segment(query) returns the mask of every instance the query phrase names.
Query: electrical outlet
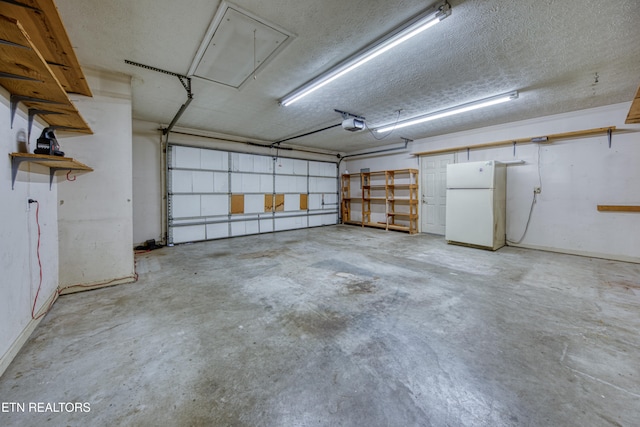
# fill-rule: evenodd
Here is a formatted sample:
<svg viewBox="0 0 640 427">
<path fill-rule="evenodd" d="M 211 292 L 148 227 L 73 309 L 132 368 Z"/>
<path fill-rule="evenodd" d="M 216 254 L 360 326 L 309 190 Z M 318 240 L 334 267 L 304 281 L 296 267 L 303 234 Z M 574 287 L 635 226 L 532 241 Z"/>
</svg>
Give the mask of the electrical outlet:
<svg viewBox="0 0 640 427">
<path fill-rule="evenodd" d="M 534 193 L 536 194 L 540 194 L 541 192 L 541 187 L 539 186 L 534 186 Z"/>
</svg>

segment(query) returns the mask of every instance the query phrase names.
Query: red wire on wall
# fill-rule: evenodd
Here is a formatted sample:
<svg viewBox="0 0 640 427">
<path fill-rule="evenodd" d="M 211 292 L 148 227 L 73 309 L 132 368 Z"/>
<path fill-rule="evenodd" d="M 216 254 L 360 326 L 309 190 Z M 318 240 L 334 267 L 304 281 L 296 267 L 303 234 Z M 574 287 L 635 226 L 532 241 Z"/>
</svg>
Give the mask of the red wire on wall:
<svg viewBox="0 0 640 427">
<path fill-rule="evenodd" d="M 39 268 L 39 283 L 38 287 L 32 308 L 31 313 L 32 319 L 36 319 L 42 317 L 47 311 L 36 317 L 35 314 L 35 310 L 39 294 L 41 289 L 43 278 L 43 272 L 40 254 L 41 231 L 39 221 L 39 201 L 34 201 L 36 204 L 36 221 L 38 234 L 37 245 L 37 257 Z M 31 199 L 29 202 L 31 203 Z"/>
</svg>

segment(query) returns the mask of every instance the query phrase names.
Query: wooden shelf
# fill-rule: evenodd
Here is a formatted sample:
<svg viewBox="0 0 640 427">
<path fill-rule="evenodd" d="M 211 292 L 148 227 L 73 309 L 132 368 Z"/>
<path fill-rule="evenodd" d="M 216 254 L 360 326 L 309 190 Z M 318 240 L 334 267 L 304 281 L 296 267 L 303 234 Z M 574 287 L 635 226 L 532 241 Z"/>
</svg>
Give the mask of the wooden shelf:
<svg viewBox="0 0 640 427">
<path fill-rule="evenodd" d="M 535 143 L 549 143 L 553 140 L 572 138 L 578 138 L 603 133 L 609 133 L 609 141 L 611 145 L 611 135 L 616 129 L 615 125 L 609 127 L 597 128 L 578 131 L 560 133 L 534 137 L 522 138 L 465 146 L 460 146 L 420 152 L 410 153 L 414 156 L 436 155 L 437 154 L 450 153 L 463 150 L 481 149 L 497 147 L 508 145 Z"/>
<path fill-rule="evenodd" d="M 347 174 L 342 175 L 341 195 L 342 217 L 343 223 L 357 225 L 364 227 L 374 227 L 389 230 L 405 231 L 413 234 L 418 232 L 418 169 L 401 169 Z M 351 218 L 351 203 L 355 200 L 360 201 L 362 218 L 358 221 Z M 363 197 L 351 197 L 352 178 L 359 178 L 359 188 Z M 371 197 L 372 190 L 384 190 L 386 197 Z M 378 222 L 372 221 L 372 214 L 384 215 L 385 222 Z M 380 211 L 379 203 L 385 203 L 385 211 Z M 400 211 L 396 210 L 396 205 L 403 205 Z M 384 183 L 380 182 L 380 177 L 384 177 Z"/>
<path fill-rule="evenodd" d="M 67 93 L 74 93 L 91 97 L 92 93 L 80 66 L 57 8 L 53 0 L 20 0 L 19 4 L 3 2 L 2 7 L 2 15 L 12 18 L 20 22 L 30 39 L 52 70 L 54 74 Z"/>
<path fill-rule="evenodd" d="M 407 226 L 393 225 L 389 225 L 388 228 L 390 230 L 399 231 L 403 231 L 411 233 L 411 228 Z"/>
<path fill-rule="evenodd" d="M 21 163 L 26 162 L 34 163 L 49 168 L 50 174 L 50 190 L 52 185 L 54 175 L 56 171 L 63 170 L 92 172 L 92 168 L 72 158 L 39 154 L 21 153 L 10 153 L 12 168 L 12 190 L 14 189 L 14 185 L 18 170 Z"/>
<path fill-rule="evenodd" d="M 71 101 L 66 91 L 47 62 L 40 53 L 23 27 L 15 18 L 0 15 L 0 83 L 11 95 L 11 117 L 12 121 L 19 102 L 23 102 L 30 110 L 30 123 L 32 119 L 32 113 L 40 115 L 52 127 L 65 130 L 91 134 L 91 130 Z"/>
<path fill-rule="evenodd" d="M 640 206 L 636 205 L 597 205 L 597 210 L 601 212 L 640 212 Z"/>
<path fill-rule="evenodd" d="M 389 198 L 388 201 L 392 201 L 398 203 L 406 203 L 410 204 L 417 203 L 417 199 L 399 198 Z"/>
<path fill-rule="evenodd" d="M 409 189 L 418 188 L 417 184 L 390 184 L 386 186 L 389 187 L 394 187 L 399 189 L 404 188 Z"/>
</svg>

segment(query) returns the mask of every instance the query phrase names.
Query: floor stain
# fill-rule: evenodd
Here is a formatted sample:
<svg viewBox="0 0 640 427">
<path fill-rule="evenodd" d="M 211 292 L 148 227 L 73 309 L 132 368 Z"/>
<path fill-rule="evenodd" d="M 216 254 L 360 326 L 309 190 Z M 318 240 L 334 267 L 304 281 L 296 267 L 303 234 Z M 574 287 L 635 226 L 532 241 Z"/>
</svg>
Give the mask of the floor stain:
<svg viewBox="0 0 640 427">
<path fill-rule="evenodd" d="M 249 253 L 238 256 L 240 257 L 237 258 L 242 259 L 251 259 L 270 258 L 274 258 L 278 256 L 280 256 L 287 250 L 279 250 L 277 251 L 271 250 L 267 251 L 251 252 Z"/>
<path fill-rule="evenodd" d="M 322 338 L 332 337 L 346 329 L 348 325 L 348 317 L 340 313 L 330 310 L 319 309 L 306 312 L 292 312 L 288 313 L 283 316 L 284 323 L 294 327 L 298 332 Z"/>
<path fill-rule="evenodd" d="M 376 288 L 374 284 L 370 281 L 359 281 L 355 282 L 347 283 L 346 287 L 350 294 L 367 294 L 375 292 Z"/>
<path fill-rule="evenodd" d="M 635 283 L 630 281 L 624 280 L 620 280 L 622 281 L 608 281 L 606 282 L 608 286 L 613 287 L 621 287 L 627 290 L 638 289 L 640 290 L 640 283 Z"/>
<path fill-rule="evenodd" d="M 226 257 L 227 256 L 232 255 L 232 253 L 230 252 L 217 252 L 209 254 L 209 257 L 214 258 Z"/>
</svg>

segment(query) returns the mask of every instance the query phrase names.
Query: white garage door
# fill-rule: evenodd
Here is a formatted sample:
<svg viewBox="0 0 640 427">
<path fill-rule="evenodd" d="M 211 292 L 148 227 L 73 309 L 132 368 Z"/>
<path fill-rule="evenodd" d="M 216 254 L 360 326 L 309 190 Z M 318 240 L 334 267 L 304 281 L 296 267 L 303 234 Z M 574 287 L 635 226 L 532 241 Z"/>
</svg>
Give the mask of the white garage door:
<svg viewBox="0 0 640 427">
<path fill-rule="evenodd" d="M 338 221 L 338 178 L 336 163 L 296 159 L 278 158 L 263 155 L 247 154 L 169 144 L 167 159 L 168 244 L 182 243 L 334 224 Z"/>
</svg>

